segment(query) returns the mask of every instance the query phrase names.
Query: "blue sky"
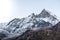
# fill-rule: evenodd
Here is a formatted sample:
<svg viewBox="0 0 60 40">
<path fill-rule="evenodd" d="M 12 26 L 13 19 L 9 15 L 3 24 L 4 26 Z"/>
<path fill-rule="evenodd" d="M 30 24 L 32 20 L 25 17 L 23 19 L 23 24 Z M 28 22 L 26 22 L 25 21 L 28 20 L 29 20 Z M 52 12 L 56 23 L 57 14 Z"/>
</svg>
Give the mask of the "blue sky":
<svg viewBox="0 0 60 40">
<path fill-rule="evenodd" d="M 2 2 L 0 1 L 0 7 L 1 9 L 0 10 L 1 12 L 0 13 L 1 15 L 0 15 L 0 22 L 9 22 L 11 20 L 15 18 L 22 18 L 22 17 L 27 17 L 28 15 L 32 14 L 32 13 L 39 14 L 44 9 L 45 9 L 51 12 L 51 14 L 55 14 L 60 19 L 60 0 L 6 0 L 5 1 L 3 0 Z M 5 14 L 3 15 L 3 14 Z M 2 9 L 3 9 L 3 10 Z M 2 11 L 1 10 L 2 10 Z"/>
</svg>

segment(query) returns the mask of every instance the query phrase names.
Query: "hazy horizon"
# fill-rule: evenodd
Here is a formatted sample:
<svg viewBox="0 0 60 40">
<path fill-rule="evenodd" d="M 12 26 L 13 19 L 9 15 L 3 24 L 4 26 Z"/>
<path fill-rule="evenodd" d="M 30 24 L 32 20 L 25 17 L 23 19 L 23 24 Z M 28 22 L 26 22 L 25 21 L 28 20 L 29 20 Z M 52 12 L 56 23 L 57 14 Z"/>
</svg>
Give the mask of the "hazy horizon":
<svg viewBox="0 0 60 40">
<path fill-rule="evenodd" d="M 47 11 L 51 12 L 52 15 L 52 13 L 55 14 L 58 18 L 59 20 L 60 18 L 60 13 L 59 15 L 60 11 L 60 0 L 0 0 L 0 23 L 3 22 L 8 22 L 13 19 L 16 18 L 22 18 L 27 16 L 33 13 L 38 14 L 44 9 L 49 10 Z"/>
</svg>

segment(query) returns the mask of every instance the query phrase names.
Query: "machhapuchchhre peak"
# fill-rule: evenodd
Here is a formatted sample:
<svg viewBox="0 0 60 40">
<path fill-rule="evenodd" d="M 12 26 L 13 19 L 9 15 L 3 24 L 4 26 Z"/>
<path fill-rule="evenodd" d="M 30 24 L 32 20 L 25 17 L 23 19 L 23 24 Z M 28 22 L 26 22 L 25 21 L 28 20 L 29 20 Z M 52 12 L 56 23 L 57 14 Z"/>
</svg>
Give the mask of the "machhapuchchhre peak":
<svg viewBox="0 0 60 40">
<path fill-rule="evenodd" d="M 52 16 L 51 13 L 50 13 L 44 9 L 43 9 L 41 13 L 35 15 L 34 13 L 33 13 L 27 17 L 22 18 L 20 19 L 21 18 L 16 18 L 7 23 L 4 23 L 0 24 L 0 39 L 3 40 L 60 40 L 60 22 L 57 17 L 56 18 L 53 14 Z"/>
</svg>

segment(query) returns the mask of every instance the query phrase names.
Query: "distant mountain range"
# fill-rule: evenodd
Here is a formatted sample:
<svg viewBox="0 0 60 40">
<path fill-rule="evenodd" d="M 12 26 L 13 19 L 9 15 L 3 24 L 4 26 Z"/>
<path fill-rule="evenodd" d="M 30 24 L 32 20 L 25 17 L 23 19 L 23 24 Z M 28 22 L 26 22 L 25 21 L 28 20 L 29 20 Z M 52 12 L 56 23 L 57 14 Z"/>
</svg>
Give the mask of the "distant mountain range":
<svg viewBox="0 0 60 40">
<path fill-rule="evenodd" d="M 22 18 L 20 19 L 20 18 L 16 18 L 12 20 L 9 23 L 7 23 L 7 25 L 6 25 L 2 29 L 0 29 L 1 31 L 0 31 L 0 34 L 1 36 L 0 36 L 0 39 L 2 39 L 2 40 L 30 40 L 30 39 L 32 40 L 36 40 L 35 38 L 37 38 L 38 40 L 43 40 L 38 37 L 43 34 L 40 34 L 40 33 L 45 33 L 45 31 L 48 32 L 47 35 L 50 35 L 50 31 L 52 33 L 52 31 L 54 31 L 60 28 L 55 27 L 57 23 L 58 24 L 60 21 L 57 19 L 58 18 L 51 14 L 47 11 L 44 8 L 40 14 L 35 15 L 33 12 L 31 15 L 28 16 L 28 17 Z M 16 37 L 19 37 L 16 39 Z M 36 34 L 37 36 L 35 37 Z M 37 34 L 37 33 L 39 33 Z M 39 34 L 39 36 L 38 35 Z M 32 36 L 32 35 L 34 35 Z M 23 38 L 21 39 L 21 38 Z M 58 25 L 57 25 L 58 26 Z M 2 26 L 1 26 L 2 27 Z M 34 37 L 33 36 L 34 36 Z M 32 38 L 32 39 L 31 38 Z M 47 39 L 46 40 L 47 40 Z"/>
</svg>

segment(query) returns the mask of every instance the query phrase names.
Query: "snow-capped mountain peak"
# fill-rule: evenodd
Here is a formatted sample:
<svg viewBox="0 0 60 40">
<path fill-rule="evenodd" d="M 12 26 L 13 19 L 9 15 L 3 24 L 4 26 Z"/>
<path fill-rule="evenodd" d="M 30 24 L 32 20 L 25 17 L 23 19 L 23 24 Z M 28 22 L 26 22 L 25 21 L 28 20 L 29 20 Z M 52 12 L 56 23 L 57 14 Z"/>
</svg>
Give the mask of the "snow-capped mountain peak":
<svg viewBox="0 0 60 40">
<path fill-rule="evenodd" d="M 56 20 L 58 19 L 56 18 L 44 9 L 43 9 L 41 13 L 37 15 L 36 15 L 33 13 L 27 17 L 21 19 L 17 18 L 16 18 L 9 22 L 7 26 L 8 26 L 7 30 L 14 33 L 16 32 L 12 32 L 18 30 L 19 29 L 20 31 L 21 27 L 23 29 L 31 29 L 31 30 L 35 29 L 33 30 L 43 28 L 50 27 L 58 23 L 60 21 Z M 8 28 L 9 28 L 9 29 L 8 30 Z"/>
<path fill-rule="evenodd" d="M 49 17 L 50 15 L 50 13 L 44 9 L 43 9 L 41 13 L 39 15 L 42 17 Z"/>
<path fill-rule="evenodd" d="M 9 22 L 6 26 L 7 28 L 4 29 L 6 30 L 10 33 L 8 34 L 12 36 L 13 35 L 19 34 L 20 35 L 27 31 L 28 30 L 40 30 L 38 29 L 42 30 L 40 29 L 50 28 L 59 22 L 59 20 L 55 17 L 49 13 L 49 12 L 44 9 L 43 9 L 41 13 L 37 15 L 36 15 L 33 13 L 27 17 L 21 18 L 22 19 L 16 18 L 14 19 Z"/>
<path fill-rule="evenodd" d="M 36 16 L 35 15 L 33 12 L 32 14 L 27 17 L 30 17 L 32 18 Z"/>
</svg>

